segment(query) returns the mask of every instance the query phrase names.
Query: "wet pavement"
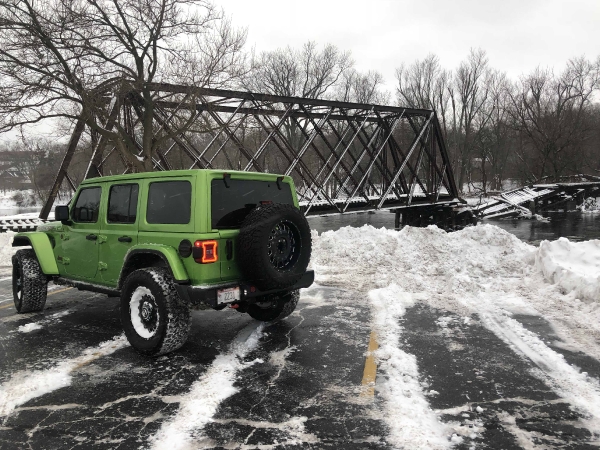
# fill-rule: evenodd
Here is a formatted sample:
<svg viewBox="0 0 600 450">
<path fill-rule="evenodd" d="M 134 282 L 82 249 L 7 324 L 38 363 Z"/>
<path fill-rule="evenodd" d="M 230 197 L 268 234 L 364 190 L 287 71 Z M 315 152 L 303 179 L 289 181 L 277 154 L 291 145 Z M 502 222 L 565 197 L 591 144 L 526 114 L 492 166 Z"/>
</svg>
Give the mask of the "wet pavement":
<svg viewBox="0 0 600 450">
<path fill-rule="evenodd" d="M 60 387 L 33 397 L 0 416 L 0 449 L 126 449 L 151 448 L 163 425 L 181 415 L 182 404 L 190 400 L 192 384 L 209 376 L 221 354 L 239 360 L 231 394 L 218 403 L 215 414 L 198 429 L 188 424 L 196 448 L 279 448 L 386 449 L 388 434 L 376 385 L 374 398 L 364 394 L 362 380 L 370 334 L 370 311 L 365 297 L 351 290 L 317 286 L 303 291 L 297 311 L 284 321 L 265 325 L 258 344 L 245 354 L 231 353 L 237 339 L 261 328 L 261 323 L 235 311 L 194 311 L 192 329 L 188 342 L 173 354 L 152 359 L 138 355 L 130 346 L 120 344 L 119 299 L 52 285 L 44 313 L 16 315 L 12 304 L 10 279 L 0 279 L 0 393 L 35 386 L 60 366 L 69 368 L 56 376 L 71 378 L 52 381 Z M 463 318 L 420 304 L 408 310 L 402 321 L 403 333 L 399 348 L 416 356 L 427 401 L 443 422 L 463 437 L 454 448 L 468 449 L 555 448 L 576 449 L 597 448 L 583 418 L 532 373 L 536 365 L 515 353 L 510 347 L 480 324 L 474 315 L 467 324 Z M 562 349 L 550 326 L 540 317 L 519 316 L 514 318 L 549 342 L 571 362 L 585 368 L 592 377 L 600 378 L 600 363 L 585 354 Z M 118 338 L 112 351 L 99 351 L 101 343 Z M 223 380 L 222 389 L 232 388 Z"/>
</svg>

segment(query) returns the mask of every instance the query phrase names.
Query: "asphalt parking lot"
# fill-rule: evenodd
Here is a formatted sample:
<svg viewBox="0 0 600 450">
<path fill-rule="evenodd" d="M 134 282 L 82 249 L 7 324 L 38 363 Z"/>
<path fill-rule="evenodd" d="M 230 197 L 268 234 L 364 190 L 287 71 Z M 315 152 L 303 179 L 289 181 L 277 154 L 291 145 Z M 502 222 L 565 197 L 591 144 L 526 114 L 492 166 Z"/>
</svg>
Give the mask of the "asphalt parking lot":
<svg viewBox="0 0 600 450">
<path fill-rule="evenodd" d="M 376 382 L 373 396 L 363 384 L 371 334 L 368 304 L 353 291 L 319 285 L 303 291 L 297 311 L 284 321 L 264 325 L 237 311 L 194 311 L 191 336 L 182 350 L 154 359 L 138 355 L 121 336 L 118 299 L 51 284 L 46 309 L 41 313 L 16 315 L 12 302 L 10 278 L 0 279 L 0 393 L 9 399 L 0 415 L 0 449 L 90 449 L 169 448 L 169 426 L 181 427 L 192 438 L 192 448 L 390 448 Z M 477 318 L 467 325 L 445 312 L 418 305 L 408 311 L 402 321 L 404 332 L 400 347 L 416 356 L 430 406 L 461 438 L 454 448 L 528 448 L 525 443 L 537 442 L 540 448 L 597 448 L 580 415 L 530 372 L 533 367 L 494 335 L 477 324 Z M 561 350 L 565 357 L 597 376 L 600 364 L 588 356 Z M 551 336 L 552 329 L 538 319 L 523 315 L 522 323 L 539 334 Z M 260 337 L 254 345 L 244 346 L 253 334 Z M 223 363 L 232 363 L 235 371 L 218 369 Z M 207 412 L 197 407 L 208 403 L 214 407 Z M 23 394 L 32 397 L 23 403 Z"/>
</svg>

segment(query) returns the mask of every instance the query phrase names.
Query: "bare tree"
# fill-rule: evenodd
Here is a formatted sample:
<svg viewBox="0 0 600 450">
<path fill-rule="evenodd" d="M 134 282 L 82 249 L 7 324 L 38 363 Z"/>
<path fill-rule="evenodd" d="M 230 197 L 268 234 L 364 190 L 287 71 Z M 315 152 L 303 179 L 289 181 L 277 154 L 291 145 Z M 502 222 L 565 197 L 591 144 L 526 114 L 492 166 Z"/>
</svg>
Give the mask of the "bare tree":
<svg viewBox="0 0 600 450">
<path fill-rule="evenodd" d="M 556 181 L 567 172 L 576 173 L 583 163 L 582 145 L 591 137 L 592 128 L 597 126 L 592 120 L 592 101 L 594 93 L 599 87 L 600 79 L 597 66 L 584 58 L 577 58 L 569 61 L 565 70 L 560 76 L 556 77 L 552 71 L 538 68 L 528 75 L 519 79 L 511 96 L 511 105 L 510 112 L 518 131 L 523 135 L 523 142 L 518 155 L 528 170 L 530 181 L 536 181 L 548 175 Z"/>
<path fill-rule="evenodd" d="M 490 75 L 486 53 L 482 50 L 472 50 L 466 60 L 461 63 L 454 74 L 441 68 L 438 58 L 434 55 L 428 55 L 423 61 L 417 61 L 409 66 L 402 66 L 396 70 L 397 86 L 397 98 L 399 103 L 409 106 L 436 110 L 445 135 L 457 180 L 459 189 L 468 181 L 472 162 L 475 130 L 474 123 L 487 100 L 488 94 L 487 82 Z"/>
<path fill-rule="evenodd" d="M 51 118 L 65 118 L 75 121 L 81 120 L 98 134 L 112 140 L 124 159 L 135 170 L 152 170 L 152 152 L 193 122 L 194 115 L 182 113 L 177 126 L 168 131 L 153 129 L 157 98 L 148 83 L 157 82 L 193 83 L 198 86 L 223 86 L 239 78 L 243 69 L 242 47 L 246 37 L 245 31 L 237 31 L 208 0 L 0 0 L 0 132 Z M 139 104 L 141 132 L 135 140 L 116 120 L 113 127 L 107 125 L 114 101 L 133 89 L 140 94 L 134 99 Z M 192 97 L 190 93 L 181 100 Z"/>
<path fill-rule="evenodd" d="M 512 146 L 511 140 L 513 133 L 509 125 L 510 119 L 508 112 L 510 83 L 504 73 L 491 71 L 486 82 L 488 90 L 487 99 L 479 115 L 476 117 L 474 127 L 476 131 L 474 140 L 475 154 L 478 158 L 480 165 L 479 169 L 481 174 L 482 192 L 485 196 L 488 186 L 493 190 L 501 190 L 505 172 L 511 153 Z"/>
<path fill-rule="evenodd" d="M 306 42 L 300 50 L 289 47 L 261 53 L 253 59 L 252 70 L 244 81 L 244 87 L 251 91 L 260 92 L 283 96 L 291 96 L 311 98 L 325 98 L 332 97 L 337 87 L 343 82 L 344 76 L 354 66 L 349 52 L 343 52 L 334 45 L 328 44 L 319 49 L 315 42 Z M 306 119 L 286 118 L 281 127 L 287 139 L 293 149 L 300 149 L 311 126 L 311 121 Z M 277 170 L 279 160 L 271 161 L 271 165 Z"/>
<path fill-rule="evenodd" d="M 398 103 L 405 106 L 417 108 L 432 109 L 438 112 L 439 116 L 443 118 L 447 110 L 449 101 L 449 85 L 451 82 L 452 76 L 451 72 L 444 70 L 439 63 L 439 59 L 435 54 L 430 54 L 422 60 L 418 60 L 409 66 L 401 65 L 396 71 L 396 78 L 397 82 L 396 93 Z"/>
<path fill-rule="evenodd" d="M 383 76 L 378 72 L 374 71 L 370 71 L 365 74 L 360 73 L 356 69 L 352 68 L 342 73 L 342 78 L 335 90 L 333 96 L 336 100 L 341 101 L 371 104 L 384 104 L 388 102 L 388 93 L 382 90 L 384 82 Z"/>
<path fill-rule="evenodd" d="M 320 50 L 315 42 L 308 41 L 299 51 L 290 47 L 262 53 L 252 61 L 252 71 L 245 81 L 245 86 L 250 90 L 284 96 L 294 96 L 312 98 L 321 98 L 328 94 L 341 78 L 344 73 L 352 67 L 353 63 L 349 52 L 343 52 L 333 45 L 327 44 Z"/>
</svg>

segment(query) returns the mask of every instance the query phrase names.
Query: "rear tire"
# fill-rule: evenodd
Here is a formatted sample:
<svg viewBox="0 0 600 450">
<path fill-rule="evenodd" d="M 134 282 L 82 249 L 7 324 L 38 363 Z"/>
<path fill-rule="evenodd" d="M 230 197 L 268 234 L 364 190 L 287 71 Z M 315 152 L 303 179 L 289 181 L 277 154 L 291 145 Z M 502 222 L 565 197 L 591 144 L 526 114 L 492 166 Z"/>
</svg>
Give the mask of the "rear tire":
<svg viewBox="0 0 600 450">
<path fill-rule="evenodd" d="M 120 313 L 122 325 L 129 343 L 141 354 L 149 356 L 157 356 L 171 352 L 181 347 L 187 340 L 191 323 L 191 317 L 189 305 L 182 300 L 177 293 L 172 277 L 166 268 L 147 268 L 137 270 L 128 275 L 125 281 L 121 296 Z"/>
<path fill-rule="evenodd" d="M 300 296 L 299 290 L 294 290 L 283 295 L 269 304 L 261 304 L 264 302 L 259 302 L 249 305 L 247 312 L 250 316 L 256 320 L 267 322 L 271 321 L 280 320 L 290 315 L 295 309 L 298 303 Z"/>
<path fill-rule="evenodd" d="M 47 279 L 42 271 L 33 249 L 23 249 L 16 252 L 12 259 L 13 268 L 12 279 L 14 303 L 17 313 L 25 313 L 43 311 L 47 296 Z"/>
</svg>

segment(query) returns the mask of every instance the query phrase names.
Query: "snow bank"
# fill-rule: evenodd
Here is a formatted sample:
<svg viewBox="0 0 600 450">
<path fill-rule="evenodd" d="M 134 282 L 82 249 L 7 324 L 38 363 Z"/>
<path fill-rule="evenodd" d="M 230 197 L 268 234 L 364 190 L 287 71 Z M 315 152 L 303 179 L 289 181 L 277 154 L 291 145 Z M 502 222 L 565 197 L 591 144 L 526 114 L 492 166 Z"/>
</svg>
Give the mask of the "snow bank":
<svg viewBox="0 0 600 450">
<path fill-rule="evenodd" d="M 548 281 L 558 284 L 567 291 L 574 291 L 577 296 L 588 301 L 600 302 L 600 240 L 593 240 L 581 242 L 571 242 L 565 238 L 561 238 L 555 241 L 543 241 L 535 254 L 535 265 L 544 275 Z"/>
<path fill-rule="evenodd" d="M 0 417 L 8 415 L 14 408 L 32 399 L 67 386 L 71 384 L 71 372 L 84 365 L 88 364 L 98 358 L 109 355 L 126 346 L 127 342 L 125 336 L 121 335 L 111 340 L 104 342 L 97 346 L 86 349 L 79 357 L 62 360 L 55 366 L 46 370 L 20 372 L 13 374 L 10 380 L 0 386 Z"/>
<path fill-rule="evenodd" d="M 423 228 L 404 227 L 400 232 L 366 225 L 360 228 L 346 227 L 334 232 L 328 231 L 316 237 L 312 260 L 316 273 L 316 281 L 321 284 L 330 284 L 370 289 L 387 286 L 394 282 L 407 292 L 428 291 L 432 289 L 442 291 L 457 288 L 476 291 L 480 288 L 477 279 L 504 274 L 508 276 L 521 270 L 525 259 L 530 258 L 535 248 L 521 241 L 513 235 L 492 225 L 483 225 L 468 228 L 449 234 L 434 226 Z"/>
<path fill-rule="evenodd" d="M 398 320 L 405 314 L 406 308 L 415 305 L 415 296 L 401 291 L 396 284 L 387 288 L 372 290 L 368 293 L 373 316 L 373 325 L 378 337 L 379 347 L 375 354 L 379 364 L 379 369 L 385 376 L 385 380 L 378 379 L 377 386 L 378 392 L 385 401 L 385 418 L 390 431 L 388 442 L 398 448 L 405 448 L 429 450 L 450 448 L 450 442 L 447 437 L 448 433 L 445 426 L 441 424 L 426 400 L 420 386 L 416 357 L 403 351 L 398 346 L 402 330 Z"/>
</svg>

